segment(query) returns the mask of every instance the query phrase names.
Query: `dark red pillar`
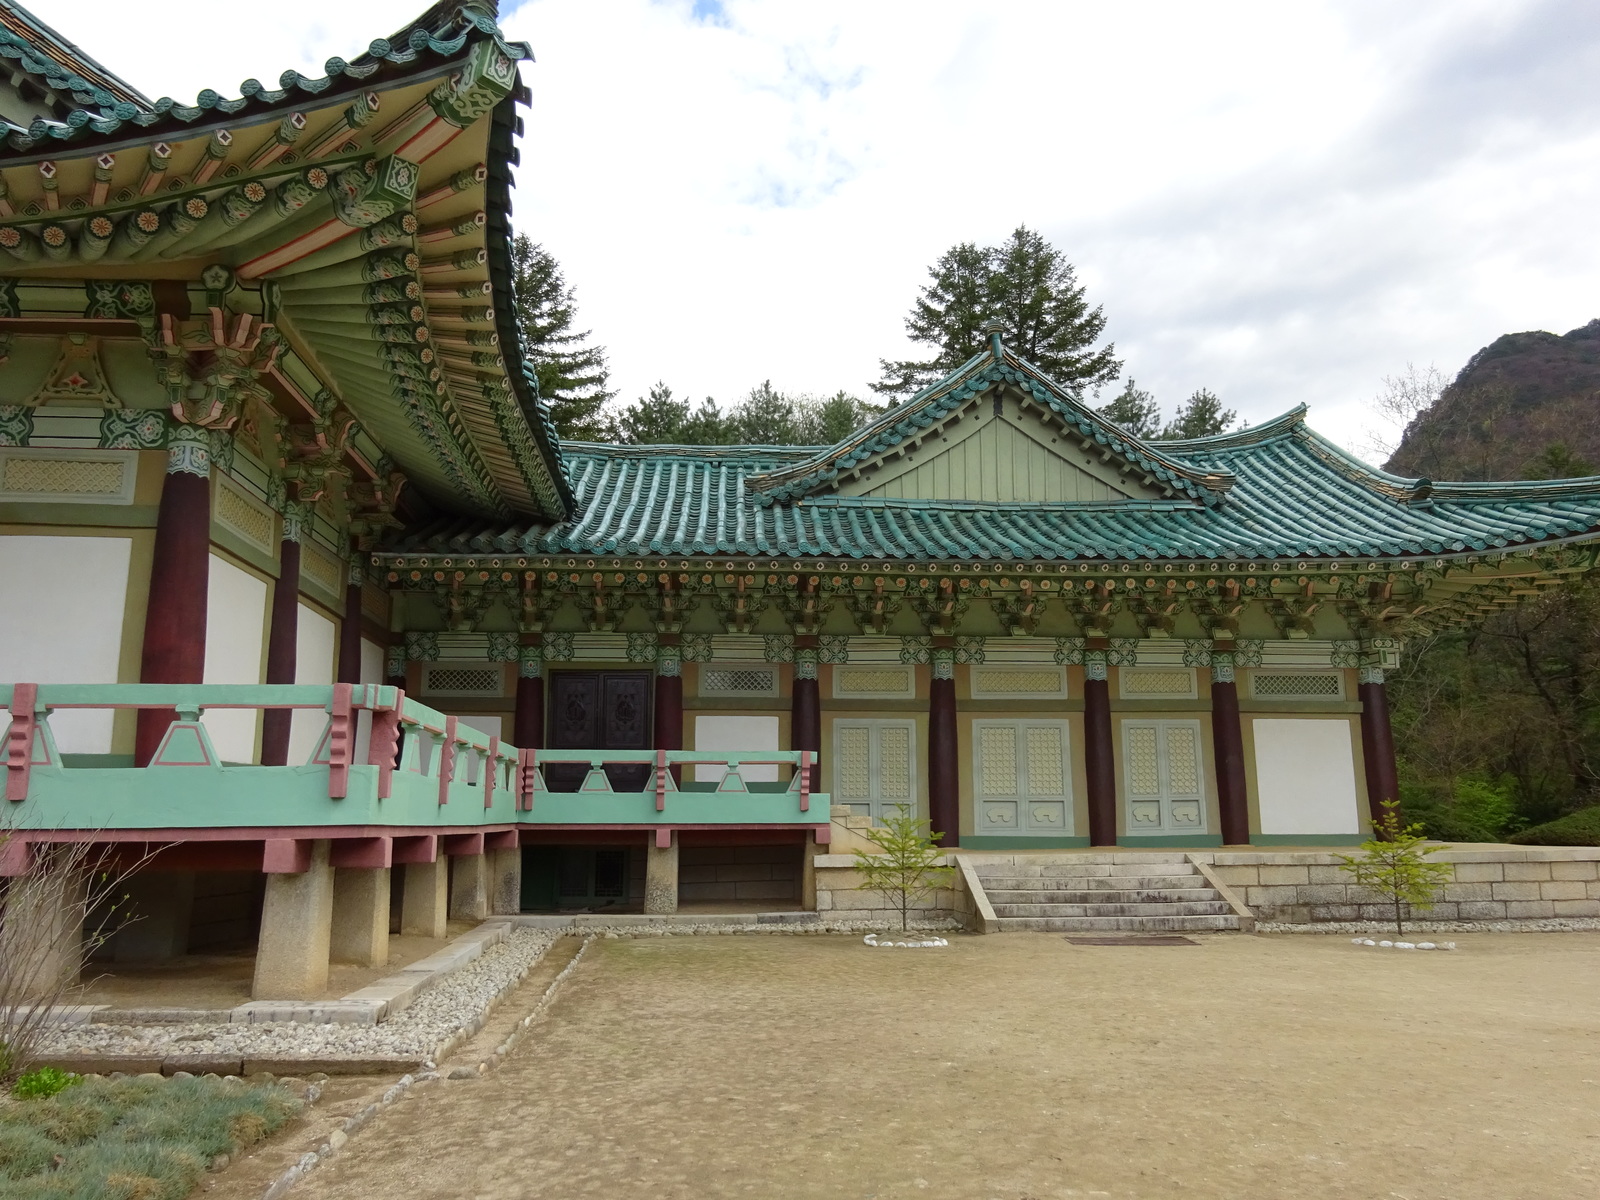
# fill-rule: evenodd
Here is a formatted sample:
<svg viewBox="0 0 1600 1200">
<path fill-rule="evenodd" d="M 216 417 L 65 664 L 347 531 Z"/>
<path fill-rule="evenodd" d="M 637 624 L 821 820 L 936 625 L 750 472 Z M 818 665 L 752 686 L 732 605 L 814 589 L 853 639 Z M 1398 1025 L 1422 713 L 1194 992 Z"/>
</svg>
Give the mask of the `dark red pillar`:
<svg viewBox="0 0 1600 1200">
<path fill-rule="evenodd" d="M 820 703 L 815 652 L 801 651 L 796 658 L 791 699 L 791 749 L 812 751 L 812 763 L 809 786 L 812 791 L 820 791 L 820 766 L 821 734 Z"/>
<path fill-rule="evenodd" d="M 1214 655 L 1211 670 L 1211 693 L 1213 746 L 1222 837 L 1226 845 L 1246 845 L 1250 839 L 1248 804 L 1240 712 L 1232 662 Z"/>
<path fill-rule="evenodd" d="M 265 683 L 270 684 L 294 684 L 296 671 L 302 524 L 301 515 L 292 511 L 285 515 L 283 537 L 280 543 L 279 574 L 274 588 L 270 618 Z M 267 709 L 263 715 L 261 765 L 286 765 L 288 761 L 292 714 L 290 709 Z"/>
<path fill-rule="evenodd" d="M 209 486 L 210 462 L 209 434 L 205 429 L 184 425 L 172 429 L 168 463 L 157 515 L 139 679 L 144 683 L 202 684 L 205 656 L 209 562 L 210 499 Z M 136 726 L 135 763 L 142 766 L 150 762 L 176 712 L 169 710 L 140 710 Z"/>
<path fill-rule="evenodd" d="M 683 691 L 680 662 L 676 659 L 663 659 L 657 663 L 654 696 L 654 734 L 653 745 L 655 749 L 678 750 L 683 748 Z"/>
<path fill-rule="evenodd" d="M 938 845 L 946 849 L 959 847 L 959 782 L 960 776 L 953 651 L 937 649 L 933 653 L 932 676 L 930 687 L 928 769 L 929 814 L 931 831 L 945 835 Z"/>
<path fill-rule="evenodd" d="M 343 617 L 341 622 L 337 682 L 357 684 L 361 682 L 363 574 L 358 561 L 352 561 L 348 575 Z"/>
<path fill-rule="evenodd" d="M 1382 802 L 1398 800 L 1397 763 L 1383 672 L 1375 668 L 1363 668 L 1360 673 L 1359 696 L 1362 705 L 1361 722 L 1363 754 L 1371 817 L 1375 825 L 1385 815 Z"/>
<path fill-rule="evenodd" d="M 543 749 L 545 724 L 544 705 L 544 687 L 541 650 L 536 646 L 523 646 L 520 652 L 519 667 L 515 703 L 513 741 L 519 749 Z"/>
<path fill-rule="evenodd" d="M 1113 846 L 1117 843 L 1115 766 L 1107 671 L 1103 653 L 1091 651 L 1085 663 L 1085 761 L 1087 781 L 1090 843 L 1095 846 Z"/>
</svg>

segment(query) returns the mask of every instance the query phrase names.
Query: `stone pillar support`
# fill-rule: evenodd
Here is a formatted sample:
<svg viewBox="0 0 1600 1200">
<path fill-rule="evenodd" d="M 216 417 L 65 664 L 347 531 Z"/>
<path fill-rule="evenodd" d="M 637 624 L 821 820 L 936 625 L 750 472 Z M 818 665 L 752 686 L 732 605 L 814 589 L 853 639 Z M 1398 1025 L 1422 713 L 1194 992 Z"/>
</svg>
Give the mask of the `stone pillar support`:
<svg viewBox="0 0 1600 1200">
<path fill-rule="evenodd" d="M 1085 760 L 1088 798 L 1090 843 L 1095 846 L 1115 846 L 1117 841 L 1117 811 L 1113 739 L 1106 655 L 1105 650 L 1091 649 L 1084 653 L 1084 684 Z"/>
<path fill-rule="evenodd" d="M 1222 838 L 1226 845 L 1247 845 L 1250 839 L 1248 800 L 1240 713 L 1234 671 L 1234 659 L 1231 651 L 1213 651 L 1211 657 L 1211 693 L 1213 748 Z"/>
<path fill-rule="evenodd" d="M 14 1000 L 42 1001 L 54 998 L 61 988 L 76 985 L 83 962 L 82 929 L 87 903 L 88 878 L 82 873 L 70 874 L 50 868 L 44 858 L 51 852 L 44 846 L 23 846 L 37 856 L 27 873 L 11 878 L 1 901 L 5 907 L 5 920 L 0 929 L 0 954 L 15 974 Z"/>
<path fill-rule="evenodd" d="M 389 960 L 391 870 L 387 868 L 339 867 L 334 872 L 330 956 L 334 961 L 370 967 L 385 966 Z"/>
<path fill-rule="evenodd" d="M 192 425 L 174 425 L 169 435 L 168 461 L 157 514 L 139 678 L 144 683 L 202 684 L 205 655 L 209 568 L 211 436 L 208 430 Z M 144 709 L 138 712 L 135 754 L 135 765 L 147 766 L 176 714 L 171 710 Z"/>
<path fill-rule="evenodd" d="M 489 888 L 488 857 L 485 853 L 457 855 L 451 858 L 449 912 L 450 919 L 468 921 L 482 921 L 489 913 Z"/>
<path fill-rule="evenodd" d="M 446 935 L 448 915 L 448 859 L 441 853 L 431 862 L 406 864 L 402 900 L 401 931 L 403 935 L 441 938 Z"/>
<path fill-rule="evenodd" d="M 309 1000 L 324 990 L 328 983 L 334 891 L 334 870 L 331 864 L 331 844 L 327 839 L 312 842 L 308 869 L 295 873 L 268 873 L 251 996 L 260 1000 Z"/>
<path fill-rule="evenodd" d="M 521 896 L 522 852 L 520 846 L 513 845 L 506 848 L 492 849 L 487 852 L 489 881 L 489 911 L 496 915 L 513 915 L 521 912 Z"/>
<path fill-rule="evenodd" d="M 301 542 L 310 518 L 309 507 L 292 501 L 285 506 L 279 560 L 279 573 L 273 591 L 269 629 L 265 683 L 270 684 L 293 684 L 296 680 Z M 290 709 L 268 709 L 263 713 L 261 765 L 287 765 L 293 713 Z"/>
<path fill-rule="evenodd" d="M 928 741 L 928 786 L 930 830 L 944 835 L 939 844 L 944 850 L 959 847 L 959 783 L 960 775 L 954 671 L 954 649 L 936 648 L 932 652 Z"/>
<path fill-rule="evenodd" d="M 658 830 L 647 845 L 647 855 L 644 908 L 646 914 L 669 915 L 678 910 L 679 848 L 677 836 L 668 830 Z"/>
<path fill-rule="evenodd" d="M 1383 669 L 1376 667 L 1364 667 L 1359 670 L 1359 697 L 1362 705 L 1361 724 L 1363 754 L 1370 815 L 1375 824 L 1384 815 L 1383 802 L 1398 800 L 1397 764 Z"/>
</svg>

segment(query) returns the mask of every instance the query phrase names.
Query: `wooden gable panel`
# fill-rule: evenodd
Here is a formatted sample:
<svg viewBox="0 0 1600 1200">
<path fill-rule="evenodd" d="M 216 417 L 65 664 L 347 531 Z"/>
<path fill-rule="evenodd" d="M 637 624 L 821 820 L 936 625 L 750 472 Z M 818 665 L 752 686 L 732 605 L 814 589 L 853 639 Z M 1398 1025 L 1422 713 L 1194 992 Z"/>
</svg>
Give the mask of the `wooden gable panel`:
<svg viewBox="0 0 1600 1200">
<path fill-rule="evenodd" d="M 1008 396 L 997 415 L 987 402 L 930 434 L 919 446 L 885 461 L 839 488 L 842 495 L 904 499 L 1043 503 L 1104 502 L 1135 498 L 1156 498 L 1160 492 L 1118 472 L 1116 462 L 1104 460 L 1097 451 L 1083 451 L 1079 439 L 1040 420 L 1034 411 L 1019 409 Z"/>
</svg>

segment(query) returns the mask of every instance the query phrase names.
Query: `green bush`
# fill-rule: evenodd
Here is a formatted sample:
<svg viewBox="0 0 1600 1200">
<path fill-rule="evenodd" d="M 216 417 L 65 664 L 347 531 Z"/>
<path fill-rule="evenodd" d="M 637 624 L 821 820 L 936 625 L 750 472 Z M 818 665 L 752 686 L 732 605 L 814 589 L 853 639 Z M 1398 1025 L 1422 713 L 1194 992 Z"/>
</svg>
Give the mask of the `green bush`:
<svg viewBox="0 0 1600 1200">
<path fill-rule="evenodd" d="M 213 1080 L 89 1079 L 57 1094 L 0 1108 L 0 1195 L 17 1200 L 180 1200 L 196 1186 L 210 1159 L 220 1153 L 234 1153 L 273 1133 L 301 1109 L 301 1103 L 283 1088 Z"/>
<path fill-rule="evenodd" d="M 1515 834 L 1506 839 L 1514 844 L 1564 846 L 1600 846 L 1600 805 L 1580 810 L 1544 824 L 1532 827 Z"/>
<path fill-rule="evenodd" d="M 1469 776 L 1456 780 L 1452 794 L 1443 794 L 1443 784 L 1433 788 L 1415 784 L 1402 787 L 1401 804 L 1404 822 L 1421 826 L 1426 837 L 1434 840 L 1454 842 L 1499 842 L 1522 823 L 1513 796 L 1513 787 L 1509 780 L 1492 780 L 1479 776 Z"/>
<path fill-rule="evenodd" d="M 55 1095 L 81 1081 L 81 1076 L 54 1067 L 44 1066 L 25 1073 L 18 1078 L 13 1086 L 13 1096 L 24 1100 L 46 1098 Z"/>
</svg>

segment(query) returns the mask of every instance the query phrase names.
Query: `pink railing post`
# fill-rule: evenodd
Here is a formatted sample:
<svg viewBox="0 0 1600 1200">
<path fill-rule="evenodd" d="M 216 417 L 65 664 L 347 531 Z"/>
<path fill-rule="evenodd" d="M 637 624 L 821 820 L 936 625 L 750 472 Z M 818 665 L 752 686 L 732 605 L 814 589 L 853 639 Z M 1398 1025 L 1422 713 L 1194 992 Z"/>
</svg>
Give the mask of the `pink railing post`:
<svg viewBox="0 0 1600 1200">
<path fill-rule="evenodd" d="M 656 772 L 656 812 L 664 811 L 667 774 L 668 770 L 667 761 L 667 752 L 664 748 L 657 751 Z"/>
<path fill-rule="evenodd" d="M 353 736 L 352 687 L 351 683 L 337 683 L 334 687 L 330 716 L 328 748 L 329 766 L 329 799 L 344 799 L 348 792 L 349 768 L 353 759 L 354 740 Z"/>
<path fill-rule="evenodd" d="M 456 753 L 456 733 L 458 722 L 457 717 L 451 715 L 446 717 L 443 745 L 440 747 L 438 803 L 442 806 L 448 803 L 448 792 L 454 769 Z"/>
<path fill-rule="evenodd" d="M 27 798 L 30 782 L 34 738 L 37 724 L 36 709 L 38 685 L 33 683 L 19 683 L 14 686 L 10 709 L 11 722 L 7 748 L 6 765 L 7 769 L 6 800 L 19 803 Z"/>
<path fill-rule="evenodd" d="M 390 798 L 392 788 L 392 774 L 398 758 L 402 724 L 401 717 L 405 696 L 403 689 L 396 688 L 394 706 L 388 709 L 374 708 L 369 743 L 368 764 L 379 766 L 378 795 L 380 799 Z"/>
<path fill-rule="evenodd" d="M 808 750 L 801 750 L 799 769 L 801 774 L 800 779 L 799 809 L 802 813 L 809 811 L 810 758 L 812 753 Z"/>
</svg>

